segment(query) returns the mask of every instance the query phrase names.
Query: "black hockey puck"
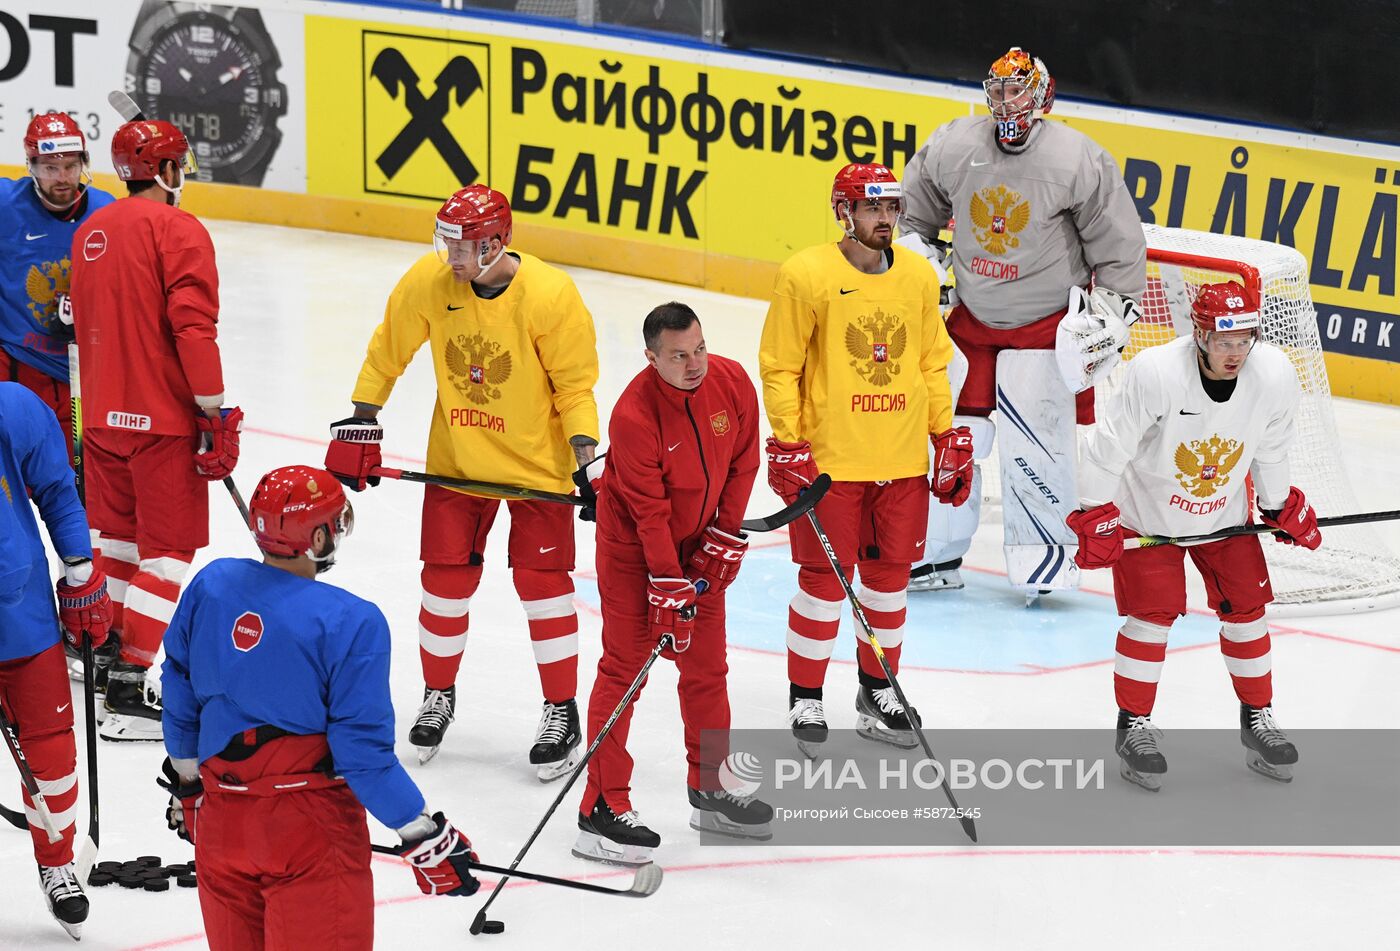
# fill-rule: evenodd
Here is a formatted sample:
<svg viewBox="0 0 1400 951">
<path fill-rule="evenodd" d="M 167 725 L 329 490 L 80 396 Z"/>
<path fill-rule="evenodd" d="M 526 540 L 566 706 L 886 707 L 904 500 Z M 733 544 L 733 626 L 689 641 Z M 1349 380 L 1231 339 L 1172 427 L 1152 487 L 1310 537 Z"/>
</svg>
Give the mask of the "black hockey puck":
<svg viewBox="0 0 1400 951">
<path fill-rule="evenodd" d="M 167 876 L 162 868 L 148 868 L 136 873 L 134 876 L 147 881 L 154 880 L 164 880 Z"/>
<path fill-rule="evenodd" d="M 158 867 L 162 865 L 162 860 L 160 856 L 150 855 L 145 856 L 139 856 L 135 861 L 141 865 L 148 867 Z"/>
<path fill-rule="evenodd" d="M 120 869 L 122 863 L 114 861 L 103 861 L 96 864 L 95 868 L 100 871 L 105 872 L 112 872 Z"/>
<path fill-rule="evenodd" d="M 496 920 L 489 920 L 483 923 L 482 932 L 486 934 L 499 934 L 504 932 L 505 928 L 504 922 Z"/>
<path fill-rule="evenodd" d="M 118 874 L 115 879 L 117 884 L 124 888 L 129 888 L 133 889 L 142 887 L 146 880 L 136 875 Z"/>
<path fill-rule="evenodd" d="M 167 891 L 170 887 L 169 881 L 163 877 L 158 879 L 152 879 L 145 881 L 143 888 L 147 891 L 154 892 L 160 892 Z"/>
<path fill-rule="evenodd" d="M 113 875 L 106 871 L 92 871 L 89 876 L 88 883 L 90 886 L 99 887 L 112 884 L 115 880 Z"/>
<path fill-rule="evenodd" d="M 192 888 L 197 887 L 197 880 L 195 874 L 183 874 L 178 876 L 176 880 L 179 887 L 186 888 Z"/>
</svg>

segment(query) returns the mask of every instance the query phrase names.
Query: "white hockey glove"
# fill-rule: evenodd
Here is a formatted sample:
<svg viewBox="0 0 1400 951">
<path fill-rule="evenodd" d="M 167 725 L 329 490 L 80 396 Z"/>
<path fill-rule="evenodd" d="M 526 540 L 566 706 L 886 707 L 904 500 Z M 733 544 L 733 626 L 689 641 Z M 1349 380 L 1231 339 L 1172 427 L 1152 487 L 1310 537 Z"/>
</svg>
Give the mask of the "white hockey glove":
<svg viewBox="0 0 1400 951">
<path fill-rule="evenodd" d="M 1129 342 L 1131 325 L 1140 315 L 1136 303 L 1106 288 L 1096 288 L 1090 296 L 1081 289 L 1073 286 L 1070 291 L 1067 313 L 1058 326 L 1055 347 L 1057 364 L 1066 386 L 1076 394 L 1094 385 L 1108 375 L 1121 359 L 1121 351 Z"/>
<path fill-rule="evenodd" d="M 941 289 L 940 302 L 946 308 L 950 308 L 957 303 L 956 288 L 952 285 L 950 272 L 951 244 L 937 239 L 930 244 L 918 232 L 910 231 L 899 236 L 894 243 L 923 256 L 929 261 L 935 272 Z"/>
</svg>

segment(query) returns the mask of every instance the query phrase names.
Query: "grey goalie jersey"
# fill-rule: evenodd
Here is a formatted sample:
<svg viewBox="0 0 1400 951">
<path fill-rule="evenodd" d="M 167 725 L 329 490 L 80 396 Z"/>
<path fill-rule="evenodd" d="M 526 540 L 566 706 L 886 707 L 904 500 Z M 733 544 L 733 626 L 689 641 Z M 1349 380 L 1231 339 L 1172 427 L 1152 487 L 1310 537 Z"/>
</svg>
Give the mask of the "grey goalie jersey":
<svg viewBox="0 0 1400 951">
<path fill-rule="evenodd" d="M 994 328 L 1018 328 L 1064 309 L 1071 284 L 1087 288 L 1092 273 L 1098 284 L 1141 302 L 1146 280 L 1146 247 L 1137 212 L 1113 158 L 1090 138 L 1056 121 L 1037 121 L 1025 149 L 1012 155 L 997 148 L 994 121 L 988 116 L 958 118 L 937 129 L 906 167 L 903 177 L 904 224 L 930 240 L 955 217 L 952 264 L 959 298 L 979 321 Z"/>
</svg>

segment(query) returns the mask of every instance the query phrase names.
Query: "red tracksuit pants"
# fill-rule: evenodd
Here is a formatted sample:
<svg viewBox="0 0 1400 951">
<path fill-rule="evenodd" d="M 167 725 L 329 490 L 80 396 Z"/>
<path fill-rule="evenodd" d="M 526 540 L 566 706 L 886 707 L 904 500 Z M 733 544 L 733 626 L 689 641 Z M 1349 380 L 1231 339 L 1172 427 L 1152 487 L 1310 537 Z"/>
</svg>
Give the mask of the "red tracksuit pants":
<svg viewBox="0 0 1400 951">
<path fill-rule="evenodd" d="M 371 852 L 365 810 L 347 786 L 312 770 L 328 751 L 324 736 L 294 736 L 269 741 L 246 760 L 231 762 L 217 755 L 200 766 L 205 793 L 194 830 L 199 894 L 208 944 L 212 951 L 299 951 L 313 947 L 321 951 L 355 951 L 372 948 L 374 895 L 370 864 Z M 272 787 L 305 780 L 311 788 L 278 791 Z"/>
<path fill-rule="evenodd" d="M 602 655 L 588 705 L 587 740 L 592 743 L 634 680 L 655 644 L 646 616 L 648 575 L 639 547 L 612 545 L 599 541 L 597 553 L 597 570 L 602 612 Z M 694 789 L 719 790 L 716 771 L 726 752 L 724 744 L 706 743 L 704 760 L 701 755 L 701 731 L 709 730 L 727 731 L 731 722 L 728 698 L 724 594 L 701 596 L 690 648 L 675 657 L 679 678 L 678 688 L 688 766 L 688 784 Z M 634 762 L 626 747 L 635 696 L 589 762 L 587 782 L 580 811 L 589 814 L 600 793 L 616 815 L 631 809 L 630 783 Z"/>
</svg>

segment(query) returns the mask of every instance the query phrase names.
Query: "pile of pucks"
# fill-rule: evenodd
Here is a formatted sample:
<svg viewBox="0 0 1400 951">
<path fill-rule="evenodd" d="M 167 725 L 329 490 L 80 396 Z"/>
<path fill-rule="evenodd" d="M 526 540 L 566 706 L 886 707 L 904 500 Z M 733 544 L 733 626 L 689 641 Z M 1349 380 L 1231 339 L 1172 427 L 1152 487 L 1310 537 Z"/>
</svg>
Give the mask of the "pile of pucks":
<svg viewBox="0 0 1400 951">
<path fill-rule="evenodd" d="M 191 860 L 187 863 L 164 865 L 160 856 L 147 855 L 126 862 L 108 861 L 99 862 L 90 873 L 86 884 L 99 887 L 114 884 L 127 888 L 158 892 L 168 891 L 170 887 L 170 879 L 174 879 L 180 888 L 197 888 L 195 861 Z"/>
</svg>

